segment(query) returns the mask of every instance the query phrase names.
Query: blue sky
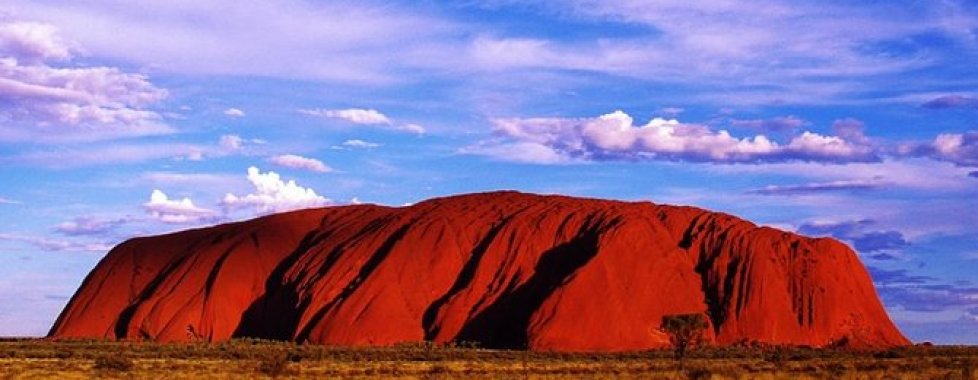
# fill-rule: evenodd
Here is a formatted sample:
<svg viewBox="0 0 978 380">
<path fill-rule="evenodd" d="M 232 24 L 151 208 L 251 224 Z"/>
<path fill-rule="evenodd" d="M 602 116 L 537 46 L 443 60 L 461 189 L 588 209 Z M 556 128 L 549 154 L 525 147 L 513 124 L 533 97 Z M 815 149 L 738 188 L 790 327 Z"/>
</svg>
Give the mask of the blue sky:
<svg viewBox="0 0 978 380">
<path fill-rule="evenodd" d="M 364 202 L 400 205 L 440 195 L 500 189 L 694 205 L 731 213 L 767 225 L 811 235 L 838 237 L 858 250 L 895 322 L 915 341 L 978 344 L 978 152 L 978 5 L 965 1 L 842 2 L 838 1 L 647 1 L 625 0 L 410 2 L 225 1 L 102 1 L 8 0 L 0 5 L 0 310 L 0 335 L 43 335 L 80 282 L 111 246 L 129 237 L 184 229 L 296 208 Z"/>
</svg>

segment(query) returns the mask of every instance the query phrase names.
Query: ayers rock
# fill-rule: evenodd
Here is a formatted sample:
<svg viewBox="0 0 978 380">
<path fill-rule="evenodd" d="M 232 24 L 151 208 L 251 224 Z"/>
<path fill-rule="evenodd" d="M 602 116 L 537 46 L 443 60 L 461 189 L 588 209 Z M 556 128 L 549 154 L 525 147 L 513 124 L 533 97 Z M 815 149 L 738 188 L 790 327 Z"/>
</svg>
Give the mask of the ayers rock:
<svg viewBox="0 0 978 380">
<path fill-rule="evenodd" d="M 852 250 L 834 239 L 804 237 L 698 208 L 505 192 L 494 192 L 433 199 L 407 207 L 353 205 L 296 211 L 240 222 L 158 236 L 134 238 L 115 247 L 86 278 L 53 327 L 49 336 L 169 341 L 224 340 L 235 337 L 256 337 L 335 345 L 386 345 L 427 340 L 438 342 L 472 341 L 485 347 L 567 351 L 618 351 L 669 346 L 668 337 L 658 330 L 663 314 L 705 312 L 711 323 L 707 338 L 720 345 L 748 342 L 824 346 L 844 341 L 855 347 L 874 348 L 909 344 L 883 309 L 868 274 Z"/>
</svg>

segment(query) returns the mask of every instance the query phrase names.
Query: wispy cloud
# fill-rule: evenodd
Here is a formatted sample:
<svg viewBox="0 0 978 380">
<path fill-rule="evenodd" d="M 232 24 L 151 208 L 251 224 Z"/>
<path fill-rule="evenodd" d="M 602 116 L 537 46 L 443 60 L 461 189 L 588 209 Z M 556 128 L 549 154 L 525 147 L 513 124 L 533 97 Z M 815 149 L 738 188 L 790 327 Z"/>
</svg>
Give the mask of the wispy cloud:
<svg viewBox="0 0 978 380">
<path fill-rule="evenodd" d="M 355 124 L 391 124 L 391 120 L 384 114 L 374 109 L 367 109 L 351 108 L 349 109 L 300 109 L 299 112 L 306 115 L 313 116 L 337 119 L 343 120 Z"/>
<path fill-rule="evenodd" d="M 311 158 L 290 154 L 283 155 L 279 155 L 268 158 L 268 161 L 276 165 L 289 168 L 306 170 L 319 173 L 324 173 L 331 172 L 333 169 L 318 159 Z"/>
<path fill-rule="evenodd" d="M 83 236 L 87 235 L 102 236 L 112 232 L 129 222 L 133 221 L 133 218 L 128 217 L 103 218 L 92 216 L 81 216 L 59 224 L 55 226 L 54 231 L 71 236 Z"/>
<path fill-rule="evenodd" d="M 686 110 L 680 107 L 663 107 L 657 111 L 657 114 L 667 117 L 675 118 L 682 114 Z"/>
<path fill-rule="evenodd" d="M 225 188 L 239 181 L 238 177 L 233 175 L 225 174 L 193 173 L 188 173 L 161 171 L 153 171 L 140 174 L 140 182 L 143 182 L 155 185 L 163 185 L 167 186 L 176 185 L 189 185 L 209 187 L 221 187 Z"/>
<path fill-rule="evenodd" d="M 249 139 L 244 138 L 236 134 L 224 134 L 219 137 L 217 147 L 205 146 L 201 147 L 200 154 L 200 159 L 215 158 L 236 155 L 252 156 L 265 154 L 267 141 L 253 138 Z"/>
<path fill-rule="evenodd" d="M 929 312 L 934 313 L 956 308 L 967 308 L 978 304 L 975 300 L 978 296 L 978 288 L 972 287 L 962 287 L 933 285 L 929 286 L 905 287 L 901 286 L 881 286 L 877 288 L 885 304 L 891 307 L 899 307 L 906 311 Z"/>
<path fill-rule="evenodd" d="M 561 152 L 545 144 L 529 141 L 510 141 L 503 139 L 493 139 L 480 142 L 476 144 L 464 147 L 458 150 L 459 154 L 486 156 L 499 161 L 535 164 L 564 164 L 578 162 L 582 160 L 576 160 L 568 154 Z"/>
<path fill-rule="evenodd" d="M 413 123 L 397 124 L 388 116 L 374 109 L 355 108 L 343 109 L 328 109 L 317 108 L 313 109 L 298 109 L 299 113 L 309 116 L 324 118 L 341 120 L 349 123 L 361 125 L 380 125 L 390 129 L 414 133 L 419 135 L 423 134 L 427 131 L 423 126 Z"/>
<path fill-rule="evenodd" d="M 428 16 L 411 7 L 363 2 L 329 2 L 289 1 L 288 6 L 257 1 L 233 1 L 223 0 L 205 3 L 150 2 L 142 5 L 138 11 L 112 2 L 94 2 L 81 7 L 67 7 L 56 3 L 13 0 L 4 3 L 25 16 L 57 24 L 69 35 L 83 43 L 88 51 L 101 56 L 172 73 L 206 75 L 237 75 L 324 80 L 352 83 L 388 83 L 401 80 L 394 70 L 421 66 L 440 57 L 438 47 L 457 34 L 451 22 Z"/>
<path fill-rule="evenodd" d="M 807 183 L 796 185 L 769 185 L 759 189 L 749 190 L 748 193 L 766 195 L 791 195 L 817 193 L 831 191 L 872 190 L 886 185 L 878 180 L 838 180 L 836 181 Z"/>
<path fill-rule="evenodd" d="M 880 284 L 889 285 L 925 284 L 925 283 L 938 280 L 937 278 L 921 275 L 913 275 L 906 269 L 897 269 L 889 270 L 872 266 L 867 267 L 874 281 Z"/>
<path fill-rule="evenodd" d="M 376 148 L 381 146 L 381 144 L 375 143 L 370 142 L 358 139 L 352 139 L 344 141 L 341 146 L 345 147 L 354 148 Z"/>
<path fill-rule="evenodd" d="M 160 159 L 168 159 L 174 161 L 203 161 L 208 159 L 238 155 L 250 156 L 266 154 L 265 141 L 258 139 L 247 139 L 235 134 L 220 135 L 216 143 L 206 144 L 180 143 L 108 142 L 85 144 L 70 144 L 53 148 L 43 147 L 6 157 L 0 155 L 0 163 L 45 167 L 59 169 L 95 166 L 137 164 Z"/>
<path fill-rule="evenodd" d="M 934 313 L 949 311 L 956 311 L 963 316 L 973 316 L 972 310 L 978 306 L 978 288 L 969 284 L 951 284 L 930 276 L 915 275 L 904 269 L 889 270 L 870 266 L 868 268 L 877 285 L 877 289 L 884 303 L 887 307 L 900 309 L 913 312 Z"/>
<path fill-rule="evenodd" d="M 244 144 L 244 140 L 240 136 L 232 134 L 222 135 L 219 139 L 219 146 L 224 149 L 229 151 L 233 151 L 238 150 L 242 148 Z"/>
<path fill-rule="evenodd" d="M 61 40 L 58 29 L 51 25 L 33 22 L 16 21 L 0 18 L 0 96 L 5 102 L 0 106 L 0 118 L 7 120 L 0 124 L 0 140 L 44 142 L 86 141 L 169 133 L 174 130 L 163 122 L 162 116 L 148 108 L 160 102 L 167 96 L 167 92 L 156 87 L 142 74 L 126 73 L 111 67 L 73 67 L 67 64 L 72 59 L 72 49 Z"/>
<path fill-rule="evenodd" d="M 876 182 L 889 187 L 918 190 L 924 190 L 936 193 L 959 192 L 974 189 L 973 183 L 967 177 L 970 170 L 950 163 L 921 158 L 886 157 L 880 162 L 858 162 L 835 165 L 824 165 L 817 162 L 786 162 L 757 165 L 738 163 L 723 165 L 702 166 L 697 169 L 724 174 L 757 175 L 778 175 L 809 179 L 813 182 L 827 183 L 836 181 L 869 182 Z"/>
<path fill-rule="evenodd" d="M 783 132 L 792 131 L 810 124 L 809 122 L 795 116 L 786 116 L 782 117 L 777 117 L 769 119 L 732 119 L 729 124 L 733 127 L 754 129 L 755 130 L 771 132 Z"/>
<path fill-rule="evenodd" d="M 856 250 L 866 254 L 902 249 L 910 244 L 901 232 L 892 230 L 875 230 L 877 222 L 873 220 L 859 220 L 855 221 L 831 222 L 816 222 L 803 224 L 797 229 L 800 234 L 823 236 L 827 235 L 851 242 Z"/>
<path fill-rule="evenodd" d="M 978 97 L 959 95 L 945 95 L 933 99 L 923 104 L 923 107 L 935 109 L 960 108 L 978 108 Z"/>
<path fill-rule="evenodd" d="M 96 242 L 82 242 L 54 239 L 47 237 L 43 237 L 24 234 L 12 233 L 0 233 L 0 240 L 19 242 L 29 244 L 45 251 L 89 252 L 106 252 L 112 247 L 108 243 Z"/>
<path fill-rule="evenodd" d="M 565 2 L 545 1 L 542 7 L 571 19 L 633 29 L 644 26 L 648 32 L 618 38 L 570 39 L 549 36 L 505 35 L 484 34 L 471 41 L 468 66 L 496 72 L 540 70 L 601 73 L 711 89 L 722 86 L 722 91 L 705 91 L 694 97 L 697 101 L 728 105 L 842 103 L 865 99 L 868 92 L 894 86 L 892 81 L 884 78 L 907 78 L 900 73 L 946 63 L 946 57 L 929 50 L 927 37 L 938 36 L 970 44 L 974 33 L 960 31 L 974 29 L 978 24 L 974 17 L 958 17 L 955 28 L 948 28 L 946 5 L 932 3 L 911 7 L 883 4 L 832 4 L 770 0 L 745 5 L 719 1 L 662 2 L 581 0 Z M 883 47 L 899 45 L 899 50 L 888 50 Z M 924 81 L 917 81 L 921 88 L 929 84 Z"/>
<path fill-rule="evenodd" d="M 395 129 L 412 133 L 422 135 L 426 133 L 426 129 L 422 125 L 411 123 L 406 124 L 398 125 L 394 126 L 394 130 Z"/>
<path fill-rule="evenodd" d="M 909 71 L 945 63 L 948 58 L 928 48 L 928 37 L 937 36 L 971 46 L 978 21 L 966 13 L 955 11 L 949 2 L 900 5 L 886 3 L 832 4 L 770 0 L 735 5 L 723 1 L 647 2 L 628 0 L 540 1 L 532 4 L 492 1 L 466 2 L 477 5 L 491 3 L 498 9 L 518 9 L 555 22 L 568 20 L 617 28 L 642 29 L 645 33 L 578 38 L 493 27 L 490 23 L 468 23 L 426 8 L 367 1 L 352 3 L 292 1 L 285 8 L 255 1 L 229 2 L 225 0 L 194 5 L 159 2 L 145 4 L 139 13 L 102 2 L 75 8 L 23 0 L 8 1 L 20 14 L 58 24 L 97 55 L 173 73 L 256 76 L 376 84 L 463 77 L 473 74 L 505 74 L 508 79 L 520 80 L 527 71 L 588 72 L 675 84 L 724 85 L 724 92 L 706 91 L 700 94 L 727 103 L 810 103 L 850 100 L 894 84 L 890 79 Z M 902 49 L 885 50 L 889 43 Z M 94 19 L 103 28 L 91 28 Z M 255 13 L 268 16 L 256 20 Z"/>
<path fill-rule="evenodd" d="M 775 87 L 799 89 L 819 81 L 841 83 L 850 78 L 899 72 L 934 63 L 924 41 L 920 41 L 922 35 L 938 35 L 971 44 L 978 19 L 951 10 L 952 4 L 921 4 L 915 7 L 892 3 L 866 4 L 833 4 L 768 0 L 742 4 L 721 1 L 647 2 L 624 0 L 601 1 L 582 0 L 570 2 L 575 16 L 646 25 L 658 32 L 642 41 L 647 52 L 641 60 L 652 71 L 679 79 L 699 82 L 736 80 Z M 902 42 L 904 47 L 899 55 L 880 54 L 878 46 Z M 618 46 L 618 56 L 627 56 L 628 51 Z M 950 17 L 957 17 L 951 28 Z M 890 17 L 877 17 L 884 12 Z M 642 68 L 629 68 L 634 72 Z M 594 61 L 602 61 L 600 55 Z"/>
<path fill-rule="evenodd" d="M 237 118 L 246 116 L 245 112 L 243 110 L 236 108 L 228 108 L 222 113 L 227 116 Z"/>
<path fill-rule="evenodd" d="M 12 204 L 10 205 L 17 204 L 21 204 L 21 202 L 16 201 L 2 197 L 0 197 L 0 204 Z"/>
<path fill-rule="evenodd" d="M 114 143 L 53 149 L 37 150 L 19 154 L 8 158 L 0 157 L 0 162 L 33 166 L 40 166 L 52 168 L 73 168 L 89 166 L 133 164 L 158 159 L 177 159 L 198 160 L 202 159 L 207 147 L 183 143 L 137 143 L 123 144 Z"/>
</svg>

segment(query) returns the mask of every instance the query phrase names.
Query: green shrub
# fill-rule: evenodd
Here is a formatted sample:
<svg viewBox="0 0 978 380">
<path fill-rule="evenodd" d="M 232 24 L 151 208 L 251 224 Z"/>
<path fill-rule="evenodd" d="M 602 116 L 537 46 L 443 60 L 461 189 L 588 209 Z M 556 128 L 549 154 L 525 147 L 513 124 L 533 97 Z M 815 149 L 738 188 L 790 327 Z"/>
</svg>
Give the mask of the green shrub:
<svg viewBox="0 0 978 380">
<path fill-rule="evenodd" d="M 668 335 L 674 348 L 675 358 L 681 362 L 685 357 L 688 348 L 695 347 L 700 344 L 703 339 L 705 330 L 710 327 L 704 314 L 697 313 L 683 314 L 666 315 L 662 317 L 660 329 Z"/>
</svg>

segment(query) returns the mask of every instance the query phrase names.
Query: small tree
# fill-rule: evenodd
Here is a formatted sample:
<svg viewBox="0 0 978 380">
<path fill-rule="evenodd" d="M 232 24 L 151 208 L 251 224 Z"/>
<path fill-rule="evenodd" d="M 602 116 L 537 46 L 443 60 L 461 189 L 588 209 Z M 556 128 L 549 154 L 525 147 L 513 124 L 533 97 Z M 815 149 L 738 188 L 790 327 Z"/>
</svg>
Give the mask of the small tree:
<svg viewBox="0 0 978 380">
<path fill-rule="evenodd" d="M 700 313 L 694 313 L 692 314 L 676 314 L 663 316 L 661 326 L 661 330 L 668 334 L 675 351 L 675 358 L 679 361 L 681 366 L 686 355 L 688 348 L 693 347 L 700 344 L 703 338 L 705 330 L 708 326 L 705 316 Z"/>
</svg>

